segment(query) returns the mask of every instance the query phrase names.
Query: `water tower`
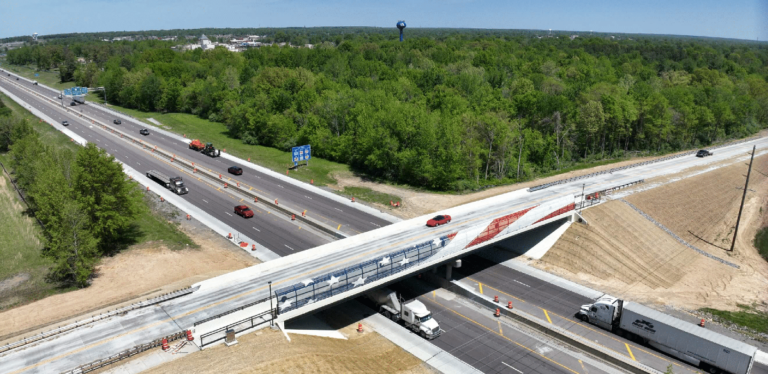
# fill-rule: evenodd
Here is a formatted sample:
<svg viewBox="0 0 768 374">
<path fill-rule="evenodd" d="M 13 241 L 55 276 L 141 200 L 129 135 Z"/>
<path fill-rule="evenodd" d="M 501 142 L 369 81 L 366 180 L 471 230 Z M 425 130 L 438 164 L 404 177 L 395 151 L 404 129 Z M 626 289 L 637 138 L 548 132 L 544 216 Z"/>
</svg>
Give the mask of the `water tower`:
<svg viewBox="0 0 768 374">
<path fill-rule="evenodd" d="M 400 42 L 404 41 L 403 40 L 403 31 L 406 27 L 406 25 L 405 21 L 401 20 L 397 22 L 396 26 L 400 31 Z"/>
</svg>

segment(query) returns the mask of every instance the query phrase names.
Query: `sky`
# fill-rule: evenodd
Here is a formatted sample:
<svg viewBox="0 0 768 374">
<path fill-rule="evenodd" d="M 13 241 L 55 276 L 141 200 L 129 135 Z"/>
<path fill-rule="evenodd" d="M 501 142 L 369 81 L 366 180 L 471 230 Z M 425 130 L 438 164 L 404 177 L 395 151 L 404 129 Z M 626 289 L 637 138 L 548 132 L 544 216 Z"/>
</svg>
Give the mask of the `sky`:
<svg viewBox="0 0 768 374">
<path fill-rule="evenodd" d="M 379 0 L 170 0 L 1 0 L 0 5 L 0 38 L 37 33 L 41 35 L 80 32 L 151 30 L 164 29 L 190 29 L 208 27 L 260 27 L 363 26 L 394 27 L 398 20 L 406 20 L 408 27 L 437 27 L 556 30 L 687 35 L 759 40 L 768 40 L 768 0 L 634 0 L 583 0 L 579 1 L 557 0 Z"/>
</svg>

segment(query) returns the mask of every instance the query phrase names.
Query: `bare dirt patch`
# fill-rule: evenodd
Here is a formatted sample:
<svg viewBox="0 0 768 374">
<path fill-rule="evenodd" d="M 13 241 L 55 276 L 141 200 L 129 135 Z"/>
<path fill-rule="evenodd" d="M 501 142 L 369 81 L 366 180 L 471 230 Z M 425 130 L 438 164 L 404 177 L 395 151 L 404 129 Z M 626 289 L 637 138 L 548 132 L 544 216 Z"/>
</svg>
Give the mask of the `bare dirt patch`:
<svg viewBox="0 0 768 374">
<path fill-rule="evenodd" d="M 755 158 L 750 186 L 755 192 L 748 193 L 735 250 L 732 254 L 723 248 L 729 248 L 742 191 L 736 188 L 743 185 L 747 167 L 741 162 L 634 194 L 626 199 L 684 239 L 698 248 L 739 265 L 740 269 L 721 264 L 682 245 L 621 201 L 613 201 L 584 211 L 583 215 L 589 222 L 588 226 L 573 224 L 555 245 L 541 260 L 532 262 L 535 266 L 575 281 L 618 296 L 650 304 L 665 305 L 686 309 L 710 308 L 736 310 L 736 304 L 754 304 L 768 299 L 768 264 L 759 255 L 751 242 L 763 219 L 759 208 L 766 205 L 768 193 L 768 155 Z M 675 177 L 665 177 L 648 183 L 668 182 Z"/>
<path fill-rule="evenodd" d="M 337 185 L 329 185 L 328 187 L 337 191 L 343 191 L 344 187 L 364 187 L 376 191 L 402 197 L 402 206 L 394 209 L 388 206 L 377 204 L 371 204 L 377 208 L 406 219 L 416 217 L 460 205 L 525 188 L 562 179 L 565 179 L 654 159 L 653 157 L 637 158 L 607 165 L 597 166 L 592 168 L 573 171 L 527 182 L 492 188 L 478 192 L 459 195 L 444 194 L 419 191 L 410 188 L 373 182 L 350 174 L 334 174 L 333 178 L 337 181 Z"/>
<path fill-rule="evenodd" d="M 200 281 L 255 264 L 257 260 L 231 245 L 232 244 L 210 231 L 200 230 L 186 230 L 183 224 L 181 228 L 199 245 L 199 249 L 169 250 L 160 243 L 146 243 L 111 257 L 103 259 L 97 269 L 97 275 L 91 286 L 87 288 L 53 296 L 0 313 L 0 340 L 17 340 L 19 334 L 32 335 L 35 331 L 51 329 L 58 324 L 62 325 L 78 316 L 96 314 L 101 310 L 110 309 L 191 285 Z"/>
<path fill-rule="evenodd" d="M 414 356 L 395 345 L 377 333 L 373 332 L 356 333 L 354 323 L 339 330 L 350 339 L 344 340 L 292 334 L 291 343 L 287 341 L 282 332 L 267 328 L 238 338 L 239 344 L 229 347 L 222 345 L 192 354 L 182 359 L 166 363 L 144 372 L 148 374 L 167 374 L 183 372 L 206 373 L 250 373 L 254 372 L 275 373 L 408 373 L 417 374 L 435 373 L 428 366 Z"/>
</svg>

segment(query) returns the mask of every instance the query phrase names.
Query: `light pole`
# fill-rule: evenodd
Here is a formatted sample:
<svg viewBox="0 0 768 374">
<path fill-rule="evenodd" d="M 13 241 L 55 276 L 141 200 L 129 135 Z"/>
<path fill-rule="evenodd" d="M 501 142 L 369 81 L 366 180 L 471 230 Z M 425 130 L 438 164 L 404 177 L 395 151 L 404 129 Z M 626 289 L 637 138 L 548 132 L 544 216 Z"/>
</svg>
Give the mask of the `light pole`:
<svg viewBox="0 0 768 374">
<path fill-rule="evenodd" d="M 274 310 L 272 302 L 272 296 L 271 281 L 268 281 L 269 286 L 269 290 L 270 296 L 269 294 L 270 304 L 270 310 L 272 317 L 271 319 L 270 317 L 270 324 L 273 328 L 274 324 L 274 318 L 275 318 L 274 314 Z"/>
</svg>

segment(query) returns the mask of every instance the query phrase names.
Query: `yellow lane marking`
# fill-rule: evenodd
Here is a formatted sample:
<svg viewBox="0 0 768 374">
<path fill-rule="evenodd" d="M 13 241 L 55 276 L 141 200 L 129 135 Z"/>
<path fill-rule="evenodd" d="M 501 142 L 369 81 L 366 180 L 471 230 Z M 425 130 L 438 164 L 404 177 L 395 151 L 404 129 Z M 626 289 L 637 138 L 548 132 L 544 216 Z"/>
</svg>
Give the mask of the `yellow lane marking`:
<svg viewBox="0 0 768 374">
<path fill-rule="evenodd" d="M 339 224 L 337 228 L 337 230 L 340 230 L 341 224 Z"/>
<path fill-rule="evenodd" d="M 497 321 L 499 328 L 499 335 L 503 336 L 503 332 L 501 323 L 497 319 Z"/>
<path fill-rule="evenodd" d="M 547 311 L 547 310 L 542 308 L 542 310 L 543 310 L 547 320 L 551 325 L 552 323 L 552 322 Z"/>
<path fill-rule="evenodd" d="M 578 361 L 580 364 L 585 373 L 589 373 L 588 372 L 583 363 L 581 360 L 578 360 Z"/>
<path fill-rule="evenodd" d="M 432 301 L 436 304 L 473 323 L 495 334 L 520 347 L 553 363 L 575 374 L 581 374 L 576 371 L 552 359 L 541 354 L 535 350 L 528 347 L 522 344 L 502 335 L 482 324 L 444 305 L 443 305 L 436 301 Z"/>
<path fill-rule="evenodd" d="M 432 294 L 433 300 L 436 300 L 436 291 L 434 290 L 433 289 Z"/>
<path fill-rule="evenodd" d="M 485 283 L 485 287 L 493 290 L 515 299 L 519 301 L 525 302 L 526 301 L 515 296 L 498 289 L 495 288 L 486 284 Z M 482 283 L 469 277 L 466 278 L 470 280 L 477 283 L 480 284 Z M 481 295 L 483 292 L 481 287 L 481 289 Z"/>
<path fill-rule="evenodd" d="M 631 357 L 633 361 L 637 361 L 636 360 L 629 345 L 626 342 L 625 345 L 630 357 Z"/>
<path fill-rule="evenodd" d="M 482 283 L 478 282 L 479 290 L 480 293 L 483 294 L 483 287 Z"/>
</svg>

